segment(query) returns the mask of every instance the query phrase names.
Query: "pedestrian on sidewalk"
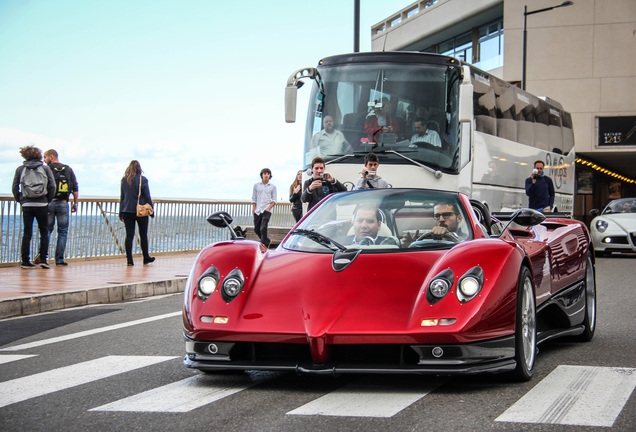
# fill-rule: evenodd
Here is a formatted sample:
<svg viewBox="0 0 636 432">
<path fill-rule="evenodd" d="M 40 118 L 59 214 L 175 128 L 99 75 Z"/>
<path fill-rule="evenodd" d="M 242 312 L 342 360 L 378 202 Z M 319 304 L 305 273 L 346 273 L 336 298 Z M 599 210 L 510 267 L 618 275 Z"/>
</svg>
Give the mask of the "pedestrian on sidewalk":
<svg viewBox="0 0 636 432">
<path fill-rule="evenodd" d="M 55 179 L 56 191 L 55 196 L 48 206 L 48 234 L 49 242 L 57 220 L 57 239 L 55 253 L 55 262 L 56 266 L 64 266 L 68 265 L 64 260 L 64 256 L 67 242 L 69 223 L 70 222 L 68 201 L 71 194 L 73 197 L 73 203 L 71 206 L 71 213 L 77 212 L 78 202 L 78 185 L 75 174 L 70 166 L 61 163 L 58 159 L 58 152 L 52 148 L 44 152 L 44 162 L 48 165 L 52 172 Z"/>
<path fill-rule="evenodd" d="M 252 210 L 254 217 L 254 230 L 261 242 L 266 247 L 270 246 L 271 241 L 268 237 L 267 231 L 269 222 L 271 217 L 271 210 L 276 203 L 277 188 L 270 181 L 272 175 L 271 170 L 267 168 L 263 168 L 260 173 L 261 181 L 256 183 L 253 188 L 252 201 Z"/>
<path fill-rule="evenodd" d="M 124 222 L 126 232 L 125 247 L 128 267 L 134 265 L 132 252 L 135 233 L 135 222 L 139 228 L 139 238 L 143 256 L 143 264 L 148 264 L 154 262 L 155 258 L 149 255 L 148 235 L 147 237 L 149 218 L 148 216 L 137 216 L 137 209 L 138 205 L 148 204 L 153 207 L 152 199 L 150 195 L 148 181 L 146 177 L 142 175 L 142 170 L 140 164 L 137 160 L 132 160 L 126 170 L 124 176 L 121 181 L 121 190 L 119 216 L 120 221 Z M 154 211 L 149 215 L 154 218 Z"/>
<path fill-rule="evenodd" d="M 48 205 L 52 200 L 55 194 L 55 181 L 50 168 L 42 162 L 42 153 L 39 148 L 32 146 L 25 146 L 20 149 L 20 154 L 25 160 L 22 165 L 17 168 L 13 179 L 12 192 L 15 200 L 21 204 L 23 223 L 23 233 L 21 247 L 21 268 L 26 269 L 37 268 L 30 260 L 30 247 L 33 231 L 33 220 L 37 221 L 40 237 L 40 244 L 39 253 L 40 259 L 39 264 L 41 268 L 48 269 L 47 259 L 49 242 L 48 235 Z"/>
<path fill-rule="evenodd" d="M 291 211 L 296 223 L 302 218 L 302 213 L 303 211 L 301 198 L 302 192 L 302 172 L 300 169 L 296 174 L 295 180 L 290 186 L 290 197 L 289 199 L 292 205 Z"/>
</svg>

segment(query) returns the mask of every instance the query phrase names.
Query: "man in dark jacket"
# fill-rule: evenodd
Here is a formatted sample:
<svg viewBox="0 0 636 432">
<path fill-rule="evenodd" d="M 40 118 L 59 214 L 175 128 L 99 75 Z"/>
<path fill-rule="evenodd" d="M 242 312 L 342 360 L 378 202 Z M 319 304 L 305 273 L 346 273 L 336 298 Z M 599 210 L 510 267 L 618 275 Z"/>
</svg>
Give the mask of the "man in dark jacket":
<svg viewBox="0 0 636 432">
<path fill-rule="evenodd" d="M 13 179 L 12 192 L 16 200 L 21 204 L 24 227 L 21 248 L 21 268 L 26 269 L 37 268 L 30 260 L 30 246 L 33 230 L 33 220 L 36 218 L 40 235 L 39 264 L 41 268 L 48 269 L 47 258 L 49 241 L 48 236 L 48 205 L 55 195 L 56 190 L 54 177 L 50 168 L 42 162 L 42 151 L 34 146 L 21 147 L 20 152 L 25 161 L 22 165 L 17 168 Z M 46 188 L 39 193 L 34 194 L 30 191 L 24 191 L 23 174 L 27 174 L 24 170 L 38 170 L 41 166 L 47 177 Z"/>
<path fill-rule="evenodd" d="M 555 192 L 553 182 L 551 178 L 545 175 L 544 170 L 545 165 L 543 161 L 539 160 L 534 163 L 533 175 L 525 180 L 525 186 L 526 194 L 529 198 L 529 202 L 528 207 L 542 212 L 551 211 L 554 204 Z"/>
<path fill-rule="evenodd" d="M 302 202 L 308 203 L 308 211 L 316 204 L 326 196 L 332 193 L 337 192 L 346 191 L 346 188 L 337 180 L 332 177 L 330 173 L 325 173 L 325 163 L 323 159 L 319 157 L 317 157 L 312 160 L 312 177 L 306 181 L 303 186 L 303 190 L 301 198 Z"/>
<path fill-rule="evenodd" d="M 49 242 L 57 221 L 57 239 L 55 253 L 55 264 L 58 266 L 65 266 L 68 264 L 63 260 L 67 242 L 69 224 L 70 220 L 69 215 L 69 199 L 72 194 L 73 202 L 70 212 L 76 212 L 78 203 L 78 185 L 75 174 L 70 166 L 61 163 L 58 159 L 58 152 L 52 148 L 44 152 L 44 160 L 51 169 L 56 180 L 56 192 L 55 196 L 48 207 L 48 230 Z"/>
</svg>

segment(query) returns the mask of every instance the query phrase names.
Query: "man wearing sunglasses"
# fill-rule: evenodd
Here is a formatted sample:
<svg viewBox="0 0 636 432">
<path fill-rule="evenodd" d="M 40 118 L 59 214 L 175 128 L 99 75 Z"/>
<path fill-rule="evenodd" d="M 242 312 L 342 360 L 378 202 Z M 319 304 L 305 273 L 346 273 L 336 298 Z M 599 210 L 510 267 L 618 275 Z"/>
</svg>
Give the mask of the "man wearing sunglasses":
<svg viewBox="0 0 636 432">
<path fill-rule="evenodd" d="M 461 232 L 459 224 L 464 220 L 456 204 L 446 203 L 436 203 L 434 207 L 434 212 L 433 217 L 435 220 L 436 226 L 431 229 L 431 231 L 420 236 L 417 229 L 415 236 L 411 236 L 408 232 L 402 239 L 403 247 L 407 247 L 414 241 L 428 238 L 432 238 L 436 240 L 447 239 L 457 242 L 463 241 L 467 236 Z"/>
</svg>

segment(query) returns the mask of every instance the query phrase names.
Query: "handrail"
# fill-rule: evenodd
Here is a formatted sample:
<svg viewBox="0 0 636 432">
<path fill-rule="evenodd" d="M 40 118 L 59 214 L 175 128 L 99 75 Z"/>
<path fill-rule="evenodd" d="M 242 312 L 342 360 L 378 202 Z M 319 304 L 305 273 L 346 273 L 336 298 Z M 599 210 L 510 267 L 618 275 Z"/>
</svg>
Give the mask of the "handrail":
<svg viewBox="0 0 636 432">
<path fill-rule="evenodd" d="M 216 228 L 206 222 L 207 216 L 216 211 L 223 210 L 231 214 L 234 219 L 234 224 L 244 227 L 253 226 L 252 206 L 250 201 L 228 200 L 160 199 L 153 199 L 155 218 L 150 218 L 148 232 L 150 254 L 197 251 L 214 242 L 229 239 L 228 230 Z M 79 201 L 77 212 L 71 213 L 65 259 L 76 260 L 125 256 L 124 244 L 125 236 L 124 224 L 119 219 L 119 198 L 82 197 Z M 19 263 L 23 221 L 20 206 L 14 199 L 12 195 L 0 194 L 0 223 L 1 235 L 0 266 Z M 294 224 L 290 203 L 278 203 L 272 210 L 270 226 L 291 228 Z M 39 233 L 35 222 L 31 247 L 31 256 L 36 255 L 39 242 Z M 57 231 L 53 231 L 49 248 L 49 258 L 54 256 Z M 138 234 L 137 231 L 133 253 L 140 253 Z"/>
</svg>

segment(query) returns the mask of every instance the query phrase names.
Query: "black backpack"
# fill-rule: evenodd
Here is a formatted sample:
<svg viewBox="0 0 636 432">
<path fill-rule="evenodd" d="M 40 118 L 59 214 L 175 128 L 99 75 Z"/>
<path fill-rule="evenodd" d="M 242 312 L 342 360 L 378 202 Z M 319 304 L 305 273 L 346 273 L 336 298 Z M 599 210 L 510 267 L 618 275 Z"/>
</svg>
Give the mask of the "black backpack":
<svg viewBox="0 0 636 432">
<path fill-rule="evenodd" d="M 70 192 L 69 178 L 68 174 L 67 165 L 64 165 L 60 168 L 52 167 L 53 174 L 55 179 L 56 187 L 56 191 L 55 198 L 63 200 L 67 200 Z"/>
</svg>

